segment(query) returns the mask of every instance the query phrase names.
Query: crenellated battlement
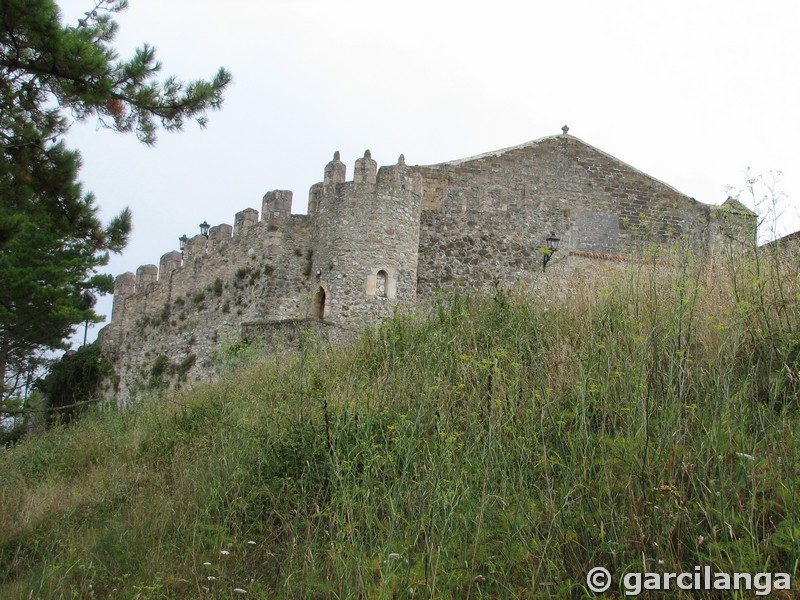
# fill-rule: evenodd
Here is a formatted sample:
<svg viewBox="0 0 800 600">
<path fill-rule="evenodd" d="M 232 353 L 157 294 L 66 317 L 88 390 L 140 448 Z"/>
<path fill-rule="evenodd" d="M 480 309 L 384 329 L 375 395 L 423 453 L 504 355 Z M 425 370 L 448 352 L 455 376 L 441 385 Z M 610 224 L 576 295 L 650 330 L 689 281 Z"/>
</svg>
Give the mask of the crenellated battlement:
<svg viewBox="0 0 800 600">
<path fill-rule="evenodd" d="M 287 190 L 275 190 L 265 194 L 262 200 L 262 219 L 268 225 L 276 225 L 287 222 L 291 216 L 293 193 Z"/>
<path fill-rule="evenodd" d="M 125 297 L 144 292 L 152 285 L 160 282 L 174 273 L 193 264 L 196 259 L 211 255 L 247 236 L 252 229 L 261 226 L 271 231 L 290 225 L 292 216 L 292 209 L 293 193 L 288 190 L 274 190 L 266 193 L 262 199 L 261 220 L 257 209 L 247 208 L 234 214 L 234 226 L 225 223 L 209 227 L 208 236 L 197 234 L 186 241 L 182 252 L 172 251 L 162 255 L 158 266 L 151 264 L 139 266 L 135 275 L 127 273 L 117 277 L 114 290 L 115 297 Z M 314 218 L 323 199 L 366 192 L 385 197 L 399 193 L 422 195 L 422 179 L 419 173 L 407 166 L 401 153 L 396 165 L 379 167 L 371 155 L 370 150 L 366 150 L 363 156 L 355 161 L 353 181 L 346 181 L 346 165 L 342 162 L 338 150 L 324 169 L 324 178 L 322 182 L 312 185 L 309 191 L 308 217 Z M 133 276 L 134 285 L 130 286 L 129 274 Z"/>
<path fill-rule="evenodd" d="M 228 224 L 222 224 L 210 227 L 207 236 L 198 234 L 186 240 L 182 251 L 169 251 L 160 258 L 159 265 L 152 264 L 142 265 L 137 269 L 136 274 L 126 272 L 115 279 L 114 297 L 126 296 L 147 291 L 148 286 L 161 282 L 174 273 L 194 264 L 197 259 L 214 256 L 233 243 L 246 236 L 253 227 L 261 224 L 258 219 L 258 212 L 254 209 L 246 209 L 235 214 L 235 228 Z M 290 216 L 291 202 L 291 192 L 269 192 L 265 198 L 271 194 L 289 194 L 286 214 Z M 285 218 L 276 215 L 277 210 L 272 213 L 270 222 L 276 222 Z"/>
<path fill-rule="evenodd" d="M 368 148 L 361 159 L 356 159 L 354 169 L 354 178 L 353 180 L 356 185 L 372 185 L 376 184 L 377 178 L 377 162 L 372 159 L 370 150 Z"/>
<path fill-rule="evenodd" d="M 419 173 L 405 164 L 405 157 L 401 154 L 396 165 L 378 167 L 377 162 L 371 158 L 371 150 L 366 150 L 363 156 L 355 161 L 353 180 L 346 181 L 346 165 L 342 163 L 338 150 L 334 155 L 334 159 L 325 166 L 324 181 L 311 186 L 309 193 L 309 215 L 315 215 L 323 198 L 334 198 L 355 193 L 373 192 L 379 195 L 393 195 L 399 192 L 422 194 L 422 179 Z"/>
<path fill-rule="evenodd" d="M 221 225 L 214 226 L 209 229 L 209 248 L 212 249 L 217 248 L 229 241 L 233 235 L 233 227 L 228 224 L 219 224 Z"/>
</svg>

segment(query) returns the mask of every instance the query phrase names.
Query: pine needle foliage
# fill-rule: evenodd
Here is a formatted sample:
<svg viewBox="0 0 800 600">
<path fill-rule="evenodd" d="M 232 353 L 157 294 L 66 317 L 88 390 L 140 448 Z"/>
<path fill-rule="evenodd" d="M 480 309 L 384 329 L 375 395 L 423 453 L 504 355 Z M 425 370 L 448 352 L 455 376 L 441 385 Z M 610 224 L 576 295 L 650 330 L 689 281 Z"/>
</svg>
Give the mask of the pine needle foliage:
<svg viewBox="0 0 800 600">
<path fill-rule="evenodd" d="M 159 82 L 160 65 L 151 46 L 144 45 L 128 60 L 120 60 L 112 44 L 118 27 L 112 17 L 128 5 L 121 0 L 90 0 L 85 15 L 74 24 L 64 24 L 55 0 L 1 0 L 0 5 L 0 282 L 0 411 L 12 397 L 18 399 L 45 362 L 47 353 L 64 347 L 76 324 L 100 320 L 85 300 L 87 292 L 110 293 L 114 281 L 97 270 L 108 263 L 109 253 L 123 250 L 131 225 L 131 213 L 127 208 L 105 225 L 99 221 L 94 195 L 84 192 L 78 178 L 80 155 L 64 146 L 63 137 L 73 120 L 96 119 L 99 124 L 119 132 L 135 132 L 140 141 L 152 146 L 159 126 L 169 131 L 180 131 L 190 118 L 205 126 L 208 112 L 219 108 L 232 75 L 222 68 L 210 79 L 184 83 L 172 75 Z"/>
</svg>

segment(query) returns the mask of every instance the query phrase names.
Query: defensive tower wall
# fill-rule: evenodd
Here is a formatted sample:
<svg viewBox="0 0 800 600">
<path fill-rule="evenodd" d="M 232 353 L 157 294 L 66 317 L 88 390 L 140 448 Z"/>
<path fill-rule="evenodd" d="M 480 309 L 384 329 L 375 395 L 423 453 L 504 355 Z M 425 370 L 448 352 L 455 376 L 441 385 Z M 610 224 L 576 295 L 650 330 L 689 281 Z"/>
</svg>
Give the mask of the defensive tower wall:
<svg viewBox="0 0 800 600">
<path fill-rule="evenodd" d="M 325 169 L 325 180 L 312 189 L 308 210 L 313 222 L 313 252 L 312 271 L 318 282 L 312 309 L 312 317 L 335 320 L 339 324 L 356 328 L 388 318 L 396 310 L 410 310 L 416 305 L 417 263 L 419 240 L 419 223 L 422 191 L 420 175 L 406 166 L 402 155 L 396 165 L 378 169 L 368 150 L 362 158 L 356 161 L 353 181 L 345 182 L 345 168 L 337 153 Z"/>
</svg>

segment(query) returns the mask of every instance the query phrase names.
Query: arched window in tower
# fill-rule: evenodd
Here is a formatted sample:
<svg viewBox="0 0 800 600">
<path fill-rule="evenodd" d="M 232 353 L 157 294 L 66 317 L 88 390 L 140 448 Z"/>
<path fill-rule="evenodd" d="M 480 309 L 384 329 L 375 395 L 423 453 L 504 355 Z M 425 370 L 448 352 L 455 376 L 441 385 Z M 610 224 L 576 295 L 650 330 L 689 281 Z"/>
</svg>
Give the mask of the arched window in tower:
<svg viewBox="0 0 800 600">
<path fill-rule="evenodd" d="M 326 295 L 325 290 L 319 286 L 312 302 L 312 311 L 311 309 L 312 318 L 317 319 L 323 319 L 325 315 L 325 309 Z"/>
<path fill-rule="evenodd" d="M 376 277 L 376 289 L 375 294 L 379 297 L 386 298 L 388 294 L 388 273 L 384 270 L 378 270 Z"/>
</svg>

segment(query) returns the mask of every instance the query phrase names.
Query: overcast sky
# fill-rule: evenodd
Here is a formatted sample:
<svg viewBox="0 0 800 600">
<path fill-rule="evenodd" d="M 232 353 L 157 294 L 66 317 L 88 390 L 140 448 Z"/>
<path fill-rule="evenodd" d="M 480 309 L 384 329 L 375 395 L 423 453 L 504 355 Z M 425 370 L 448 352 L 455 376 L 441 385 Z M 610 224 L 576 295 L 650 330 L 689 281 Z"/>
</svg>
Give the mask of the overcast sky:
<svg viewBox="0 0 800 600">
<path fill-rule="evenodd" d="M 232 224 L 235 212 L 250 207 L 260 210 L 263 193 L 276 188 L 294 191 L 293 212 L 305 213 L 309 186 L 322 179 L 323 168 L 338 149 L 351 177 L 353 163 L 368 147 L 379 165 L 394 164 L 402 152 L 408 164 L 430 164 L 466 157 L 559 133 L 566 123 L 571 134 L 703 202 L 720 205 L 727 197 L 726 186 L 743 187 L 747 167 L 755 174 L 783 171 L 779 186 L 789 197 L 781 233 L 799 229 L 800 173 L 797 145 L 800 129 L 800 4 L 791 1 L 623 0 L 493 1 L 227 0 L 130 0 L 130 9 L 116 16 L 120 27 L 116 46 L 124 58 L 145 41 L 157 48 L 164 75 L 175 74 L 185 80 L 210 77 L 222 65 L 235 77 L 221 112 L 212 113 L 206 131 L 191 122 L 181 134 L 161 133 L 156 147 L 144 147 L 134 137 L 97 129 L 95 122 L 74 124 L 68 142 L 83 154 L 82 181 L 96 196 L 105 220 L 129 205 L 134 215 L 134 229 L 124 255 L 113 256 L 107 271 L 116 275 L 159 260 L 161 255 L 177 248 L 180 234 L 195 235 L 201 221 Z M 93 5 L 92 0 L 60 0 L 66 22 L 74 22 Z M 101 300 L 100 311 L 110 314 L 110 297 Z"/>
</svg>

